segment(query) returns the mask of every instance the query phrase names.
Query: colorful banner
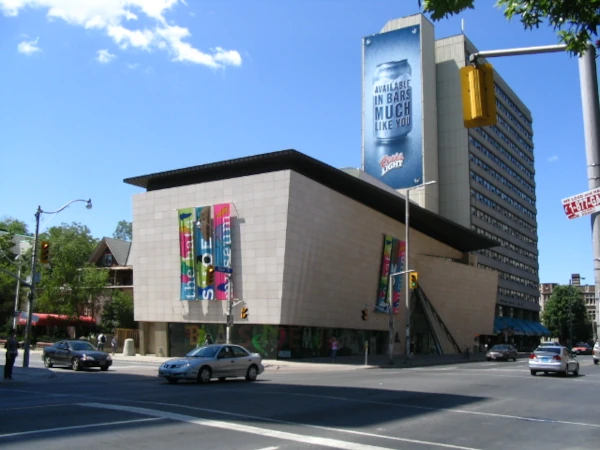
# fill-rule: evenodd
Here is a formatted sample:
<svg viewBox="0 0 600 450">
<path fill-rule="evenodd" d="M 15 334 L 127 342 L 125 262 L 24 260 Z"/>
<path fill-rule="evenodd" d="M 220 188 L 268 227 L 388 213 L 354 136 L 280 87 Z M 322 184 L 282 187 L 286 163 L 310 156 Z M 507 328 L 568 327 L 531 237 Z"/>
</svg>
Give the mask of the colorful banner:
<svg viewBox="0 0 600 450">
<path fill-rule="evenodd" d="M 181 275 L 181 291 L 180 296 L 181 300 L 194 300 L 196 296 L 195 267 L 194 260 L 194 219 L 193 208 L 187 208 L 178 210 L 179 233 L 180 251 Z"/>
<path fill-rule="evenodd" d="M 215 251 L 214 258 L 216 270 L 215 275 L 216 300 L 228 300 L 228 291 L 232 295 L 228 272 L 231 270 L 231 204 L 216 204 L 214 208 L 215 246 Z"/>
<path fill-rule="evenodd" d="M 397 273 L 405 270 L 405 242 L 394 238 L 385 234 L 384 239 L 382 262 L 380 272 L 380 279 L 376 302 L 376 312 L 388 312 L 389 305 L 389 301 L 388 297 L 389 291 L 390 273 Z M 402 275 L 392 277 L 392 302 L 394 313 L 399 314 L 400 298 L 402 290 Z"/>
<path fill-rule="evenodd" d="M 214 281 L 214 274 L 209 274 L 208 267 L 214 267 L 212 241 L 212 233 L 211 206 L 196 207 L 196 274 L 197 298 L 204 300 L 212 300 L 215 298 Z"/>
<path fill-rule="evenodd" d="M 423 180 L 422 68 L 421 35 L 421 25 L 413 25 L 400 29 L 370 36 L 363 39 L 363 164 L 366 172 L 395 189 L 406 188 L 421 184 Z"/>
</svg>

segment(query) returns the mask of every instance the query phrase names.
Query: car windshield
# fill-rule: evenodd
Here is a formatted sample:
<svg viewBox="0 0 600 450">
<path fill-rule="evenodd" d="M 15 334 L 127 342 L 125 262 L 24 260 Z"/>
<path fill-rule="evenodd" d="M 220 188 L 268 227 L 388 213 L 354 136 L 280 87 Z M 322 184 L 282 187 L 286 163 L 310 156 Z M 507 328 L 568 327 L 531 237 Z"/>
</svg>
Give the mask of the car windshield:
<svg viewBox="0 0 600 450">
<path fill-rule="evenodd" d="M 491 348 L 491 351 L 502 351 L 507 350 L 507 347 L 502 345 L 496 345 Z"/>
<path fill-rule="evenodd" d="M 535 352 L 543 352 L 560 354 L 562 349 L 559 347 L 551 347 L 547 346 L 545 347 L 540 347 L 535 350 Z"/>
<path fill-rule="evenodd" d="M 186 354 L 187 357 L 211 358 L 215 356 L 220 347 L 201 347 L 196 349 L 195 349 Z"/>
<path fill-rule="evenodd" d="M 70 344 L 71 348 L 76 351 L 95 350 L 95 349 L 90 343 L 84 342 L 76 342 Z"/>
</svg>

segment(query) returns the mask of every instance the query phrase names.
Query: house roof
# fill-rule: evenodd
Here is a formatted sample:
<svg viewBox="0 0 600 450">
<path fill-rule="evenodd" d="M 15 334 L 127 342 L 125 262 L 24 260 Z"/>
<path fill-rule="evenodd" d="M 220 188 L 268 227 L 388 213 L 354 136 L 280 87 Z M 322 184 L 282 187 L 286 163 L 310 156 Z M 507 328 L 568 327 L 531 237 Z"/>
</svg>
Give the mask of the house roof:
<svg viewBox="0 0 600 450">
<path fill-rule="evenodd" d="M 362 204 L 390 217 L 399 222 L 404 223 L 406 202 L 405 198 L 384 190 L 374 185 L 295 150 L 291 149 L 213 163 L 123 179 L 125 183 L 144 188 L 148 191 L 152 191 L 170 188 L 278 171 L 289 170 L 299 173 Z M 499 246 L 497 242 L 482 236 L 461 225 L 410 202 L 410 227 L 458 250 L 466 252 Z"/>
<path fill-rule="evenodd" d="M 124 266 L 128 265 L 128 259 L 131 247 L 131 242 L 107 237 L 103 237 L 90 257 L 90 262 L 96 262 L 104 252 L 107 247 L 119 266 Z"/>
</svg>

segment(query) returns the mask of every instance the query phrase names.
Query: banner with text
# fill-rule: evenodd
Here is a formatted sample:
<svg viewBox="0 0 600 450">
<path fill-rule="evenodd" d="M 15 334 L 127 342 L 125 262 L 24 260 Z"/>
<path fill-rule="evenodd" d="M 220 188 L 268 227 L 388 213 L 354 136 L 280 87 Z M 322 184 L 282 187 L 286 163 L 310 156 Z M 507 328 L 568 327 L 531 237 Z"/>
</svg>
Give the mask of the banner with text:
<svg viewBox="0 0 600 450">
<path fill-rule="evenodd" d="M 216 300 L 228 300 L 228 293 L 232 296 L 230 279 L 231 263 L 231 208 L 230 204 L 218 204 L 214 206 L 215 247 L 215 266 L 216 270 L 215 274 Z"/>
<path fill-rule="evenodd" d="M 382 262 L 380 272 L 380 278 L 376 302 L 376 311 L 381 312 L 388 312 L 389 305 L 390 273 L 396 273 L 405 270 L 405 242 L 385 234 L 384 239 Z M 402 280 L 403 276 L 392 276 L 391 291 L 393 310 L 395 314 L 399 313 L 400 296 L 402 291 Z"/>
<path fill-rule="evenodd" d="M 194 216 L 192 207 L 178 210 L 179 233 L 180 255 L 181 279 L 181 290 L 180 296 L 181 300 L 194 300 L 196 297 L 196 292 L 194 254 Z"/>
</svg>

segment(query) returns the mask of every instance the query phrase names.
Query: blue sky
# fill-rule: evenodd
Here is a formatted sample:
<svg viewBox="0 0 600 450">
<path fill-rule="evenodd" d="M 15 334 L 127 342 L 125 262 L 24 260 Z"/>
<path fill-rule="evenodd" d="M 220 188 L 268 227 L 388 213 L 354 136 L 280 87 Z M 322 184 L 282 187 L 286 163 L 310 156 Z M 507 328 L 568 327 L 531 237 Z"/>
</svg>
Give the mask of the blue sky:
<svg viewBox="0 0 600 450">
<path fill-rule="evenodd" d="M 24 220 L 33 231 L 36 207 L 52 212 L 74 198 L 91 198 L 95 208 L 86 211 L 83 203 L 76 203 L 48 221 L 53 216 L 45 216 L 45 227 L 75 221 L 87 225 L 95 237 L 111 236 L 119 220 L 131 220 L 132 195 L 143 190 L 122 183 L 124 178 L 283 149 L 293 148 L 337 167 L 361 165 L 361 37 L 378 32 L 388 20 L 420 12 L 417 0 L 376 1 L 334 0 L 275 1 L 123 0 L 0 0 L 0 153 L 0 215 Z M 490 62 L 533 112 L 539 230 L 540 278 L 543 282 L 567 283 L 571 273 L 579 273 L 593 285 L 590 217 L 567 220 L 560 199 L 588 190 L 577 59 L 566 54 L 556 54 L 495 58 Z M 477 10 L 435 24 L 437 39 L 460 33 L 461 18 L 465 20 L 465 32 L 480 50 L 556 44 L 555 34 L 548 28 L 525 32 L 518 21 L 507 22 L 491 2 L 477 2 Z"/>
</svg>

